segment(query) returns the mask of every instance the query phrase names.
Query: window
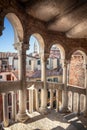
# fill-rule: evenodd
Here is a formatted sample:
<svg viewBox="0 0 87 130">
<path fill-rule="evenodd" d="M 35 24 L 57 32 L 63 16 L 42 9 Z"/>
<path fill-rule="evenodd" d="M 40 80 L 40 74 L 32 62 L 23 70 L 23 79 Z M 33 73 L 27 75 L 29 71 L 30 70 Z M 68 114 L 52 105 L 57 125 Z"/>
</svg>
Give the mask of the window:
<svg viewBox="0 0 87 130">
<path fill-rule="evenodd" d="M 10 74 L 6 75 L 7 82 L 9 79 L 11 82 L 11 75 Z"/>
<path fill-rule="evenodd" d="M 0 75 L 0 79 L 2 79 L 2 75 Z"/>
<path fill-rule="evenodd" d="M 48 79 L 49 82 L 52 82 L 52 79 Z"/>
<path fill-rule="evenodd" d="M 49 65 L 49 60 L 47 60 L 47 65 Z"/>
<path fill-rule="evenodd" d="M 29 60 L 29 65 L 31 65 L 31 60 Z"/>
<path fill-rule="evenodd" d="M 7 64 L 7 61 L 2 60 L 2 64 L 5 65 L 3 64 Z"/>
<path fill-rule="evenodd" d="M 40 60 L 39 61 L 38 59 L 37 64 L 40 65 Z"/>
<path fill-rule="evenodd" d="M 54 78 L 53 80 L 54 82 L 58 82 L 58 78 Z"/>
</svg>

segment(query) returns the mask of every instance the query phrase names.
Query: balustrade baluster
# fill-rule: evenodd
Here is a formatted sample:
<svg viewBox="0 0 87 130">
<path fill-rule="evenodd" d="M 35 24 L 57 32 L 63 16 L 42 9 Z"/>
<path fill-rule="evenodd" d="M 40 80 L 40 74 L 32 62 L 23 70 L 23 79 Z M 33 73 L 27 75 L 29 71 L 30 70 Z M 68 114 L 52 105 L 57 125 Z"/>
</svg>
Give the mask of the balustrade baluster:
<svg viewBox="0 0 87 130">
<path fill-rule="evenodd" d="M 60 111 L 59 110 L 59 96 L 58 98 L 59 94 L 59 90 L 57 88 L 56 91 L 56 112 Z"/>
<path fill-rule="evenodd" d="M 39 111 L 39 92 L 37 88 L 35 89 L 36 101 L 36 110 Z"/>
<path fill-rule="evenodd" d="M 3 123 L 6 128 L 9 124 L 8 111 L 8 93 L 4 93 L 2 94 L 3 100 Z"/>
<path fill-rule="evenodd" d="M 72 112 L 74 112 L 74 92 L 72 92 Z"/>
<path fill-rule="evenodd" d="M 16 92 L 12 92 L 11 95 L 12 93 L 12 119 L 15 120 L 16 120 L 17 108 L 17 101 L 16 96 Z"/>
<path fill-rule="evenodd" d="M 29 111 L 31 114 L 34 110 L 35 108 L 35 97 L 33 96 L 35 96 L 34 92 L 34 88 L 32 87 L 30 88 L 29 89 Z"/>
<path fill-rule="evenodd" d="M 80 94 L 78 92 L 78 114 L 80 114 Z"/>
<path fill-rule="evenodd" d="M 50 108 L 53 109 L 53 91 L 54 90 L 50 89 Z"/>
</svg>

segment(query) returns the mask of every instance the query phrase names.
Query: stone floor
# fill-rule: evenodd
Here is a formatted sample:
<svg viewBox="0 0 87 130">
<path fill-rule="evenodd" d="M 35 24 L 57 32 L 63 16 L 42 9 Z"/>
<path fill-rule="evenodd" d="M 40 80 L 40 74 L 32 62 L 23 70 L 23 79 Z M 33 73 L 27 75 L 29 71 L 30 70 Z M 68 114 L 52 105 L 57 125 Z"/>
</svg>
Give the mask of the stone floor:
<svg viewBox="0 0 87 130">
<path fill-rule="evenodd" d="M 40 115 L 39 113 L 35 112 L 29 115 L 30 117 L 30 119 L 25 123 L 16 123 L 12 125 L 7 128 L 3 128 L 6 130 L 87 130 L 87 119 L 82 116 L 77 116 L 73 113 L 65 115 L 66 114 L 60 114 L 55 112 L 55 110 L 52 110 L 51 113 L 50 113 L 47 115 Z"/>
</svg>

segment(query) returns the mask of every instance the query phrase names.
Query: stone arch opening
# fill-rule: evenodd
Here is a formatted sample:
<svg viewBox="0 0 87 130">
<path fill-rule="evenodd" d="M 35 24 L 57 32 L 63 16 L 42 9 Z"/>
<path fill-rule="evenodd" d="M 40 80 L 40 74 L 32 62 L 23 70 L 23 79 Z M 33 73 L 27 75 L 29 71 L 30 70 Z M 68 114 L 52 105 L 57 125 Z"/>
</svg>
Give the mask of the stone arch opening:
<svg viewBox="0 0 87 130">
<path fill-rule="evenodd" d="M 10 70 L 10 72 L 17 69 L 18 71 L 18 57 L 16 52 L 15 51 L 14 47 L 11 47 L 12 44 L 20 41 L 23 40 L 23 30 L 22 25 L 18 17 L 13 13 L 9 13 L 5 16 L 4 21 L 4 25 L 6 29 L 5 29 L 1 38 L 2 40 L 0 42 L 2 41 L 3 42 L 1 46 L 2 47 L 3 45 L 3 48 L 1 49 L 3 49 L 1 54 L 0 55 L 1 59 L 2 59 L 0 63 L 0 67 L 4 70 L 2 71 L 6 71 L 6 72 Z M 18 79 L 12 74 L 12 76 L 8 76 L 11 74 L 8 75 L 7 73 L 7 77 L 6 80 L 11 80 L 13 81 Z M 5 50 L 4 48 L 5 46 Z"/>
<path fill-rule="evenodd" d="M 42 74 L 41 69 L 42 71 L 41 66 L 42 68 L 41 58 L 42 54 L 44 57 L 44 41 L 41 35 L 37 33 L 32 34 L 29 38 L 29 49 L 26 54 L 26 77 L 27 81 L 41 81 L 41 76 Z M 28 101 L 27 106 L 27 110 L 28 108 L 31 113 L 31 109 Z M 27 88 L 27 99 L 29 99 L 28 95 L 29 95 L 28 93 L 31 91 L 28 89 Z M 33 85 L 32 84 L 31 88 L 35 87 Z M 39 93 L 41 96 L 41 89 Z M 35 97 L 34 98 L 35 100 Z"/>
<path fill-rule="evenodd" d="M 41 35 L 37 33 L 34 33 L 33 36 L 38 40 L 39 48 L 39 52 L 40 54 L 44 54 L 44 41 Z"/>
<path fill-rule="evenodd" d="M 47 68 L 49 72 L 50 70 L 50 75 L 52 75 L 52 79 L 51 77 L 50 79 L 48 75 L 48 81 L 61 82 L 62 84 L 62 65 L 64 61 L 65 57 L 65 51 L 63 47 L 59 44 L 53 44 L 50 49 L 50 53 L 49 57 L 47 61 Z"/>
<path fill-rule="evenodd" d="M 48 82 L 62 83 L 63 79 L 63 70 L 62 66 L 65 59 L 65 51 L 63 47 L 59 44 L 56 43 L 52 45 L 50 49 L 50 54 L 48 59 L 47 60 L 47 78 Z M 59 98 L 60 96 L 59 103 L 59 110 L 61 110 L 62 106 L 62 91 L 60 91 L 59 96 L 60 94 Z M 54 99 L 53 102 L 53 107 L 55 108 L 57 104 L 56 103 L 56 91 L 54 91 L 53 94 Z M 50 96 L 47 97 L 50 98 Z"/>
<path fill-rule="evenodd" d="M 23 35 L 23 29 L 20 19 L 13 13 L 8 13 L 6 16 L 6 17 L 10 22 L 11 23 L 14 30 L 14 43 L 16 43 L 20 41 L 23 41 L 23 37 L 24 33 Z"/>
<path fill-rule="evenodd" d="M 31 80 L 40 81 L 41 79 L 41 56 L 44 56 L 44 41 L 41 35 L 37 33 L 35 33 L 31 35 L 29 39 L 29 46 L 30 44 L 29 49 L 27 52 L 27 57 L 26 66 L 27 76 L 27 80 Z"/>
<path fill-rule="evenodd" d="M 1 37 L 2 40 L 0 41 L 1 43 L 2 44 L 0 49 L 1 50 L 2 47 L 2 52 L 0 51 L 0 77 L 0 81 L 10 81 L 14 82 L 14 81 L 18 80 L 18 73 L 15 72 L 18 72 L 18 56 L 14 49 L 13 50 L 11 46 L 14 42 L 15 43 L 19 42 L 23 40 L 23 30 L 22 25 L 18 17 L 13 13 L 8 13 L 4 18 L 4 25 L 6 29 L 4 29 L 3 34 Z M 7 100 L 8 98 L 7 102 L 8 106 L 7 105 L 8 109 L 9 119 L 12 119 L 12 102 L 11 104 L 12 98 L 12 94 L 10 91 L 8 95 L 7 93 Z M 3 118 L 1 114 L 0 113 L 0 118 Z M 1 96 L 0 94 L 0 101 L 2 97 Z M 3 113 L 2 111 L 4 110 L 1 110 L 2 108 L 0 108 L 0 110 Z M 2 103 L 1 102 L 1 107 L 2 107 Z M 4 48 L 5 46 L 5 50 Z M 9 87 L 8 85 L 7 87 Z M 10 94 L 10 98 L 9 96 Z M 6 35 L 7 34 L 9 35 Z"/>
</svg>

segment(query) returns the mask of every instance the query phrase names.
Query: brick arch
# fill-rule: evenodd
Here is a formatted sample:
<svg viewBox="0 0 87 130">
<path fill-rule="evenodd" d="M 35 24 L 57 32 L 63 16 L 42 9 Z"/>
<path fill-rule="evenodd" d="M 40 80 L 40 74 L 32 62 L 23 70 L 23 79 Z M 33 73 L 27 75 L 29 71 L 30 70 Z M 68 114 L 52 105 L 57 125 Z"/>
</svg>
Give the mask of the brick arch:
<svg viewBox="0 0 87 130">
<path fill-rule="evenodd" d="M 23 41 L 23 38 L 24 34 L 22 24 L 20 20 L 15 13 L 9 13 L 4 16 L 9 20 L 12 25 L 14 32 L 14 43 L 16 43 L 20 41 Z"/>
</svg>

